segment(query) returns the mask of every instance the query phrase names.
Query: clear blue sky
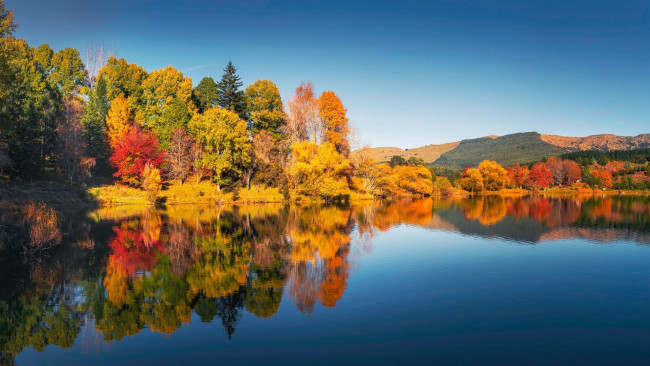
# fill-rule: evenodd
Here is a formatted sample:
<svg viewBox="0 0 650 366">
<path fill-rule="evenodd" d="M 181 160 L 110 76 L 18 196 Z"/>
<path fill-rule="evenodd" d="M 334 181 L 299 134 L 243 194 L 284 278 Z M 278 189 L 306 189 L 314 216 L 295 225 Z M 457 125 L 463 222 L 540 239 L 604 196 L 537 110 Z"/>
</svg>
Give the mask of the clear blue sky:
<svg viewBox="0 0 650 366">
<path fill-rule="evenodd" d="M 6 5 L 14 10 L 19 27 L 16 35 L 35 45 L 48 42 L 54 49 L 77 47 L 83 55 L 87 44 L 103 42 L 116 50 L 118 55 L 151 71 L 171 64 L 192 78 L 195 85 L 205 76 L 219 78 L 226 63 L 232 59 L 246 86 L 257 79 L 271 79 L 279 86 L 285 102 L 299 82 L 311 80 L 317 91 L 333 90 L 342 98 L 352 124 L 359 130 L 362 142 L 375 146 L 414 147 L 488 135 L 528 131 L 576 136 L 601 133 L 632 135 L 650 132 L 650 13 L 647 0 L 543 0 L 350 1 L 314 0 L 310 1 L 96 0 L 5 0 Z"/>
</svg>

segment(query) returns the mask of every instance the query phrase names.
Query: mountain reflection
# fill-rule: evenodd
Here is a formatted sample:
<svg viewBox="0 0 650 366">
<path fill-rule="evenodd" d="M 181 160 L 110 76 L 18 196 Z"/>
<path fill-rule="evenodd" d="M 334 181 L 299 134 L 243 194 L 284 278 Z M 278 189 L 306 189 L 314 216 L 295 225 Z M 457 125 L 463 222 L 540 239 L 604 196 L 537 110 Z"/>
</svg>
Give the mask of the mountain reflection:
<svg viewBox="0 0 650 366">
<path fill-rule="evenodd" d="M 108 343 L 136 335 L 147 328 L 154 332 L 170 334 L 191 321 L 221 322 L 227 337 L 233 337 L 245 313 L 264 318 L 274 318 L 285 296 L 301 313 L 312 314 L 319 307 L 334 307 L 344 295 L 350 273 L 359 263 L 359 253 L 366 253 L 374 236 L 397 225 L 405 225 L 530 243 L 576 237 L 602 242 L 619 239 L 631 239 L 641 243 L 650 243 L 650 198 L 615 197 L 556 199 L 540 197 L 509 198 L 486 196 L 463 199 L 429 199 L 393 202 L 372 202 L 342 207 L 315 205 L 268 205 L 233 207 L 174 206 L 163 210 L 138 207 L 105 208 L 91 213 L 79 212 L 66 215 L 64 244 L 39 261 L 25 262 L 10 258 L 2 258 L 0 294 L 0 359 L 8 365 L 26 346 L 41 351 L 48 345 L 71 347 L 76 340 Z M 100 337 L 78 337 L 81 331 L 99 333 Z"/>
</svg>

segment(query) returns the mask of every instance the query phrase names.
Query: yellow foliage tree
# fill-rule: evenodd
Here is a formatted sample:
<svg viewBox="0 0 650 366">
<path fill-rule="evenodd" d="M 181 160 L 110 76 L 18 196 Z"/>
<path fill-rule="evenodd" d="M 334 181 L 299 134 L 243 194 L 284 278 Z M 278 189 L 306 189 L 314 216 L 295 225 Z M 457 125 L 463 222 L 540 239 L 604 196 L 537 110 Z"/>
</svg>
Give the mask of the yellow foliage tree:
<svg viewBox="0 0 650 366">
<path fill-rule="evenodd" d="M 504 188 L 509 182 L 508 174 L 506 170 L 500 165 L 497 162 L 489 160 L 484 160 L 479 164 L 478 169 L 482 176 L 483 180 L 484 189 L 488 191 L 497 191 Z"/>
<path fill-rule="evenodd" d="M 124 95 L 120 94 L 111 103 L 106 119 L 108 143 L 114 149 L 128 135 L 131 125 L 130 112 L 128 102 Z"/>
<path fill-rule="evenodd" d="M 475 168 L 467 169 L 461 178 L 461 187 L 466 190 L 472 193 L 481 193 L 484 189 L 484 185 L 483 176 L 479 170 Z"/>
<path fill-rule="evenodd" d="M 431 194 L 433 189 L 432 176 L 431 172 L 425 167 L 420 165 L 416 166 L 400 165 L 394 167 L 393 170 L 394 178 L 397 185 L 400 189 L 408 193 L 423 195 L 427 195 Z"/>
<path fill-rule="evenodd" d="M 293 157 L 293 163 L 290 168 L 289 173 L 295 185 L 296 190 L 301 194 L 331 198 L 349 194 L 349 189 L 347 181 L 347 177 L 351 170 L 350 162 L 337 152 L 333 144 L 329 143 L 325 143 L 318 146 L 311 142 L 304 141 L 293 144 L 291 149 Z"/>
<path fill-rule="evenodd" d="M 142 175 L 142 184 L 147 196 L 148 201 L 151 203 L 155 203 L 157 197 L 161 189 L 161 181 L 160 170 L 156 168 L 150 163 L 145 166 Z"/>
</svg>

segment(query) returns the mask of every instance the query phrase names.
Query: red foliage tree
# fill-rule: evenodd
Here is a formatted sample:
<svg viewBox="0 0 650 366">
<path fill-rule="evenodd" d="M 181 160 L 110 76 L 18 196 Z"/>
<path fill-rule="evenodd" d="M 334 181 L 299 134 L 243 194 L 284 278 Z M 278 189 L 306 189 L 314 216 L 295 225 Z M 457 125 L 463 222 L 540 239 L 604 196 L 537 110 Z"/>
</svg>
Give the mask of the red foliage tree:
<svg viewBox="0 0 650 366">
<path fill-rule="evenodd" d="M 508 176 L 512 187 L 519 188 L 523 187 L 528 179 L 530 172 L 529 168 L 526 166 L 520 166 L 518 162 L 516 165 L 507 168 Z"/>
<path fill-rule="evenodd" d="M 565 184 L 570 185 L 577 182 L 582 176 L 582 171 L 579 165 L 575 161 L 567 160 L 563 160 L 563 167 L 565 180 Z"/>
<path fill-rule="evenodd" d="M 141 182 L 141 175 L 148 162 L 157 167 L 163 162 L 164 154 L 157 138 L 150 131 L 144 131 L 137 127 L 133 127 L 129 133 L 119 145 L 115 149 L 110 157 L 110 162 L 117 170 L 114 174 L 115 177 L 119 177 L 125 183 L 138 186 Z"/>
<path fill-rule="evenodd" d="M 538 163 L 534 165 L 530 171 L 529 176 L 526 184 L 528 188 L 536 190 L 542 188 L 546 188 L 550 186 L 553 181 L 553 177 L 550 171 L 546 167 L 544 163 Z"/>
</svg>

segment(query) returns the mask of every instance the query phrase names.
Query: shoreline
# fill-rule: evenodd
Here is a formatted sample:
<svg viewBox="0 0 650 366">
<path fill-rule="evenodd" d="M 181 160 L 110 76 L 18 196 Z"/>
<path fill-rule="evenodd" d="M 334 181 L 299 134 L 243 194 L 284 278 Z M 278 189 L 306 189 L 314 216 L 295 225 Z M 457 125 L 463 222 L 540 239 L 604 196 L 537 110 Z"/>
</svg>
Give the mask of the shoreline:
<svg viewBox="0 0 650 366">
<path fill-rule="evenodd" d="M 51 182 L 32 182 L 23 184 L 10 184 L 0 185 L 0 202 L 23 203 L 31 201 L 63 206 L 106 207 L 129 205 L 150 205 L 143 190 L 117 184 L 94 186 L 89 187 L 81 185 L 70 186 Z M 242 189 L 236 192 L 218 191 L 215 185 L 202 181 L 199 185 L 188 183 L 182 185 L 176 184 L 166 185 L 159 195 L 157 205 L 223 205 L 285 203 L 326 203 L 325 198 L 293 195 L 289 199 L 276 188 L 262 188 Z M 547 197 L 610 196 L 650 196 L 650 191 L 578 188 L 568 187 L 553 187 L 538 192 L 522 189 L 508 189 L 476 193 L 471 193 L 456 189 L 448 193 L 434 192 L 429 196 L 434 198 L 445 197 L 494 196 L 509 197 L 521 197 L 531 195 Z M 344 202 L 358 202 L 369 201 L 383 198 L 357 192 L 353 192 Z"/>
</svg>

